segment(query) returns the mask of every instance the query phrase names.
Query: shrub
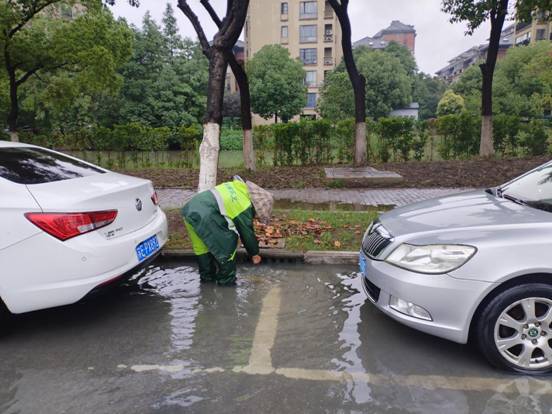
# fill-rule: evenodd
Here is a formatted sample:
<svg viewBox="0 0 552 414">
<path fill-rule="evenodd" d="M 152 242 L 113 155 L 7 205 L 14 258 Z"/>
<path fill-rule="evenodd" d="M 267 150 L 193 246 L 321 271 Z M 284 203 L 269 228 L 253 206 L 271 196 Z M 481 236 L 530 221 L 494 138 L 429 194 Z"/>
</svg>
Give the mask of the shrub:
<svg viewBox="0 0 552 414">
<path fill-rule="evenodd" d="M 503 114 L 498 114 L 493 117 L 493 132 L 494 146 L 495 150 L 504 154 L 514 155 L 519 145 L 518 138 L 518 134 L 520 130 L 520 120 L 518 116 L 515 116 Z"/>
<path fill-rule="evenodd" d="M 465 111 L 458 115 L 446 115 L 438 118 L 437 125 L 438 132 L 443 136 L 443 141 L 439 148 L 439 152 L 444 159 L 448 159 L 452 157 L 467 157 L 475 155 L 479 153 L 480 129 L 480 118 Z"/>
<path fill-rule="evenodd" d="M 541 120 L 532 120 L 525 126 L 524 131 L 525 132 L 524 136 L 523 145 L 525 146 L 527 154 L 534 156 L 542 155 L 546 153 L 548 145 L 548 136 L 547 131 L 545 127 L 545 122 Z"/>
<path fill-rule="evenodd" d="M 399 154 L 404 161 L 409 160 L 409 155 L 412 148 L 414 136 L 414 119 L 406 117 L 393 117 L 389 118 L 379 118 L 377 129 L 380 135 L 382 142 L 380 146 L 380 157 L 385 163 L 384 158 L 389 158 L 387 154 L 389 147 L 393 149 L 396 158 Z"/>
<path fill-rule="evenodd" d="M 465 104 L 464 99 L 462 96 L 455 93 L 450 89 L 445 92 L 443 96 L 439 102 L 437 108 L 437 113 L 438 117 L 447 115 L 460 114 L 465 108 Z"/>
<path fill-rule="evenodd" d="M 223 128 L 221 132 L 221 151 L 241 151 L 243 148 L 243 133 L 242 129 L 235 129 Z"/>
<path fill-rule="evenodd" d="M 273 141 L 274 141 L 272 128 L 268 125 L 261 126 L 255 126 L 253 132 L 253 137 L 255 152 L 258 166 L 265 166 L 267 163 L 267 153 L 273 149 Z"/>
<path fill-rule="evenodd" d="M 417 121 L 415 124 L 416 136 L 412 143 L 413 156 L 415 160 L 420 161 L 422 160 L 425 154 L 425 150 L 427 142 L 429 138 L 429 124 L 425 121 Z"/>
<path fill-rule="evenodd" d="M 338 162 L 343 163 L 347 163 L 352 162 L 353 158 L 354 139 L 355 131 L 355 119 L 345 119 L 337 122 L 334 127 L 332 132 L 333 132 L 332 142 L 335 150 Z"/>
</svg>

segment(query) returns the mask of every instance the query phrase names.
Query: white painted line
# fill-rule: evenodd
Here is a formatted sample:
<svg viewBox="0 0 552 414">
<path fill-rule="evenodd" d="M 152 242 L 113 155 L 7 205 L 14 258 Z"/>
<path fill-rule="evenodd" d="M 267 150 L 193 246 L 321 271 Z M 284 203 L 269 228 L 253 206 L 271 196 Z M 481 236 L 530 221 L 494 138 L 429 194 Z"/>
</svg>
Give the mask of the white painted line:
<svg viewBox="0 0 552 414">
<path fill-rule="evenodd" d="M 235 366 L 231 372 L 252 375 L 268 375 L 275 374 L 289 379 L 298 380 L 334 382 L 345 382 L 357 381 L 372 385 L 383 386 L 396 386 L 410 388 L 418 388 L 432 390 L 448 390 L 472 392 L 490 391 L 495 393 L 529 395 L 552 395 L 552 381 L 526 377 L 493 378 L 429 375 L 394 375 L 372 374 L 365 372 L 355 372 L 293 368 L 274 368 L 272 363 L 271 352 L 274 346 L 278 328 L 278 316 L 281 304 L 281 290 L 280 286 L 275 286 L 268 293 L 264 299 L 256 328 L 248 366 Z M 142 373 L 156 371 L 172 374 L 187 371 L 193 374 L 200 373 L 210 374 L 227 372 L 221 367 L 188 369 L 183 364 L 167 365 L 138 365 L 128 366 L 121 364 L 116 367 L 122 369 L 129 369 L 137 373 Z"/>
<path fill-rule="evenodd" d="M 268 292 L 263 301 L 258 323 L 256 327 L 254 338 L 250 355 L 249 364 L 245 367 L 238 367 L 234 368 L 233 372 L 244 372 L 250 374 L 258 374 L 265 375 L 274 372 L 274 368 L 272 364 L 271 352 L 275 342 L 278 328 L 278 316 L 281 304 L 281 287 L 275 286 Z"/>
<path fill-rule="evenodd" d="M 510 379 L 452 376 L 424 375 L 392 375 L 372 374 L 364 372 L 352 372 L 308 369 L 290 368 L 277 368 L 274 373 L 291 379 L 315 381 L 332 381 L 345 382 L 353 380 L 361 381 L 371 385 L 390 386 L 397 386 L 435 390 L 471 391 L 471 392 L 486 391 L 508 394 L 515 394 L 548 395 L 552 394 L 552 383 L 548 380 L 524 377 L 518 377 Z"/>
</svg>

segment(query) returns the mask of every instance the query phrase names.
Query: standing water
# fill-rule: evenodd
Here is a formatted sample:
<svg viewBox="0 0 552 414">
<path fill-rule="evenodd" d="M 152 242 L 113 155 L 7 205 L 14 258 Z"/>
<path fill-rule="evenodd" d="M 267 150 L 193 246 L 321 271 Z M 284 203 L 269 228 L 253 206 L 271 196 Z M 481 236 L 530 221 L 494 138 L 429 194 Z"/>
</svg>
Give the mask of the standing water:
<svg viewBox="0 0 552 414">
<path fill-rule="evenodd" d="M 128 285 L 68 307 L 15 317 L 14 326 L 0 338 L 0 413 L 39 413 L 260 412 L 380 412 L 384 411 L 449 412 L 502 412 L 506 411 L 545 412 L 552 404 L 552 391 L 547 381 L 508 376 L 495 372 L 471 349 L 422 334 L 396 323 L 376 310 L 365 298 L 358 275 L 353 267 L 295 265 L 245 266 L 240 269 L 238 284 L 234 288 L 200 285 L 196 267 L 190 264 L 160 262 L 138 275 Z"/>
</svg>

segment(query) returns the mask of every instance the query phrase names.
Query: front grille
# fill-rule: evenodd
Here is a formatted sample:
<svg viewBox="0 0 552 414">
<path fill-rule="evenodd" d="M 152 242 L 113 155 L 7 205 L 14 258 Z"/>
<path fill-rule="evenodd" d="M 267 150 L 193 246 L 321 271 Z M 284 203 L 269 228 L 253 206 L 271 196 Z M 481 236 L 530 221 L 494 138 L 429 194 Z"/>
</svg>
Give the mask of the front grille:
<svg viewBox="0 0 552 414">
<path fill-rule="evenodd" d="M 380 223 L 376 222 L 372 226 L 369 232 L 363 241 L 362 246 L 364 253 L 368 256 L 373 259 L 377 258 L 380 253 L 388 246 L 392 243 L 393 239 L 391 235 L 383 227 Z"/>
<path fill-rule="evenodd" d="M 380 294 L 380 288 L 379 288 L 371 282 L 365 277 L 363 277 L 363 283 L 367 294 L 373 302 L 378 302 Z"/>
</svg>

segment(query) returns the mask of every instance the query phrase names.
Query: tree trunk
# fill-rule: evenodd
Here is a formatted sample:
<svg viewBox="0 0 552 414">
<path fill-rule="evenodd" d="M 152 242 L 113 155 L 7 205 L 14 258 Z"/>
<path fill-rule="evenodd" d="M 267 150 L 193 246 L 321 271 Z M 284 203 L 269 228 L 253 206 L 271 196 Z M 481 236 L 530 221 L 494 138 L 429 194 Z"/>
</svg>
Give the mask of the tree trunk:
<svg viewBox="0 0 552 414">
<path fill-rule="evenodd" d="M 345 65 L 353 88 L 355 104 L 355 143 L 354 164 L 355 168 L 367 165 L 367 141 L 366 136 L 367 132 L 366 121 L 366 82 L 364 77 L 359 72 L 354 59 L 352 44 L 352 31 L 347 9 L 349 0 L 343 0 L 339 3 L 335 0 L 328 0 L 334 10 L 339 20 L 342 31 L 342 46 Z"/>
<path fill-rule="evenodd" d="M 254 148 L 252 129 L 243 129 L 243 148 L 244 164 L 246 169 L 250 171 L 256 171 L 256 160 Z"/>
<path fill-rule="evenodd" d="M 200 167 L 198 191 L 200 192 L 211 189 L 216 185 L 217 179 L 218 161 L 220 146 L 220 124 L 213 122 L 208 122 L 203 125 L 204 129 L 203 138 L 199 151 L 200 155 Z"/>
<path fill-rule="evenodd" d="M 354 166 L 357 167 L 366 165 L 367 161 L 367 142 L 366 135 L 367 131 L 365 122 L 356 122 L 355 127 L 355 145 L 354 162 Z"/>
<path fill-rule="evenodd" d="M 256 171 L 256 161 L 254 151 L 254 146 L 252 138 L 252 126 L 251 103 L 251 98 L 249 84 L 247 75 L 243 67 L 241 66 L 232 53 L 231 56 L 228 56 L 229 62 L 237 82 L 240 94 L 241 123 L 243 131 L 243 151 L 244 165 L 247 170 L 252 171 Z"/>
<path fill-rule="evenodd" d="M 482 115 L 481 131 L 480 152 L 480 156 L 485 157 L 490 157 L 494 154 L 493 135 L 493 124 L 492 115 Z"/>
<path fill-rule="evenodd" d="M 228 0 L 225 19 L 220 21 L 207 1 L 201 1 L 217 24 L 219 30 L 210 44 L 198 18 L 191 8 L 186 0 L 178 0 L 178 6 L 190 21 L 196 32 L 203 52 L 209 60 L 209 76 L 207 106 L 204 124 L 204 135 L 200 150 L 200 173 L 198 189 L 202 191 L 215 187 L 217 180 L 218 158 L 220 146 L 220 134 L 223 116 L 222 117 L 225 80 L 228 66 L 228 52 L 232 53 L 232 49 L 243 30 L 250 0 Z"/>
<path fill-rule="evenodd" d="M 508 10 L 508 0 L 500 0 L 492 11 L 490 16 L 491 26 L 491 31 L 487 53 L 486 60 L 480 67 L 482 75 L 482 89 L 481 114 L 482 118 L 480 142 L 480 156 L 489 158 L 494 155 L 493 128 L 492 118 L 493 116 L 493 83 L 494 73 L 500 46 L 500 40 L 503 27 Z"/>
<path fill-rule="evenodd" d="M 354 88 L 355 102 L 355 146 L 354 167 L 361 167 L 367 165 L 367 134 L 366 117 L 365 86 L 366 82 L 364 77 L 357 73 L 358 77 L 355 77 L 355 81 L 356 87 Z"/>
<path fill-rule="evenodd" d="M 19 138 L 17 128 L 18 117 L 19 113 L 18 96 L 17 83 L 15 70 L 9 68 L 8 73 L 10 93 L 10 106 L 8 114 L 7 122 L 9 134 L 11 141 L 15 142 L 19 142 Z"/>
<path fill-rule="evenodd" d="M 200 148 L 200 169 L 198 191 L 204 191 L 212 188 L 216 186 L 217 180 L 218 160 L 220 147 L 220 136 L 222 120 L 223 100 L 227 66 L 227 62 L 222 49 L 213 46 L 211 49 L 211 60 L 210 58 L 207 110 L 204 125 L 203 139 Z"/>
</svg>

